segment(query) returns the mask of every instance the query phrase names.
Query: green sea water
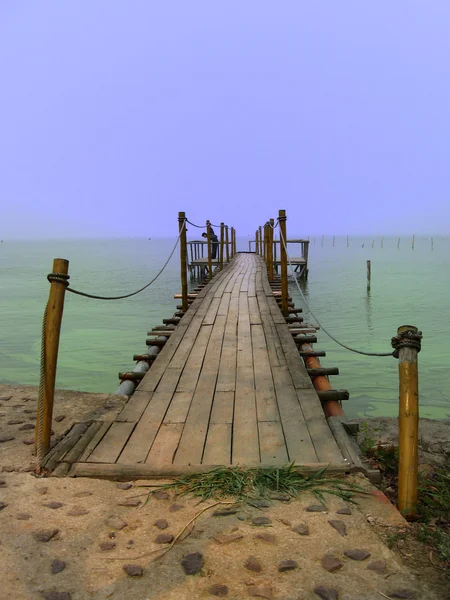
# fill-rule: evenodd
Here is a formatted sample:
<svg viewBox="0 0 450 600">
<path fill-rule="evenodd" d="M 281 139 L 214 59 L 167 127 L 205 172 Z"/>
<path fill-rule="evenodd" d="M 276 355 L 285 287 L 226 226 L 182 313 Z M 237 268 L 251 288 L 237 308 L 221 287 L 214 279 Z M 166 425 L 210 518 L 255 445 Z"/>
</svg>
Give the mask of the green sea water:
<svg viewBox="0 0 450 600">
<path fill-rule="evenodd" d="M 432 250 L 430 237 L 416 237 L 413 251 L 410 238 L 394 238 L 376 239 L 372 248 L 372 238 L 350 238 L 348 248 L 346 238 L 336 238 L 334 247 L 331 238 L 311 238 L 308 281 L 303 286 L 304 293 L 317 319 L 340 341 L 357 349 L 378 352 L 391 352 L 390 340 L 400 325 L 416 325 L 423 333 L 422 350 L 419 357 L 420 403 L 421 417 L 450 418 L 450 238 L 435 237 Z M 120 295 L 141 287 L 157 273 L 173 247 L 174 239 L 88 239 L 82 240 L 9 241 L 0 244 L 0 383 L 38 385 L 41 324 L 49 286 L 46 278 L 54 257 L 69 258 L 70 285 L 76 289 L 102 295 Z M 145 351 L 146 332 L 174 314 L 176 302 L 172 296 L 180 290 L 178 253 L 176 252 L 163 274 L 151 287 L 133 298 L 116 301 L 96 301 L 66 293 L 56 385 L 60 388 L 97 392 L 113 392 L 118 386 L 117 372 L 133 367 L 132 355 Z M 398 413 L 398 386 L 397 361 L 392 357 L 368 357 L 352 353 L 340 347 L 319 330 L 317 349 L 327 351 L 323 366 L 339 366 L 340 375 L 332 378 L 333 387 L 349 389 L 351 399 L 343 405 L 348 416 L 392 416 Z M 297 307 L 303 303 L 293 280 L 289 289 Z M 366 282 L 366 260 L 371 260 L 372 274 L 370 291 Z M 238 250 L 248 250 L 248 239 L 238 239 Z M 318 321 L 305 310 L 305 323 Z"/>
</svg>

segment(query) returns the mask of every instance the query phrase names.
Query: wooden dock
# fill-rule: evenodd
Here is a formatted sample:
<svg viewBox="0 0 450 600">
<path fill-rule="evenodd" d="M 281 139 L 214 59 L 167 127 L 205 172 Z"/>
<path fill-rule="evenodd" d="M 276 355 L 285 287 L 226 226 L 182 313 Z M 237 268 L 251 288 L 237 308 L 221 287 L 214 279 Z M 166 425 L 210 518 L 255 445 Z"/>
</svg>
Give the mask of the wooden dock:
<svg viewBox="0 0 450 600">
<path fill-rule="evenodd" d="M 278 306 L 268 280 L 265 263 L 258 254 L 238 253 L 198 294 L 122 411 L 112 423 L 93 422 L 79 436 L 69 455 L 53 450 L 53 464 L 66 465 L 60 472 L 74 475 L 122 479 L 143 478 L 158 475 L 172 475 L 207 469 L 217 465 L 258 466 L 296 464 L 313 471 L 328 464 L 332 472 L 346 472 L 355 466 L 340 432 L 328 422 L 287 323 Z"/>
</svg>

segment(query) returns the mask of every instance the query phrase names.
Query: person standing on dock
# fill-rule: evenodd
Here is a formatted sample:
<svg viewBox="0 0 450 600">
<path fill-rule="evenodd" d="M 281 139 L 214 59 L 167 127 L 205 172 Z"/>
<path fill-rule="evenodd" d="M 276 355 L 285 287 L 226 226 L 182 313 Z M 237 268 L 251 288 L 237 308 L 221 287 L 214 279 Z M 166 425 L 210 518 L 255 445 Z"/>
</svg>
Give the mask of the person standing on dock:
<svg viewBox="0 0 450 600">
<path fill-rule="evenodd" d="M 219 241 L 212 227 L 210 225 L 211 245 L 211 257 L 213 260 L 217 258 L 217 254 L 219 245 Z M 206 232 L 202 232 L 202 237 L 207 238 L 208 234 Z"/>
</svg>

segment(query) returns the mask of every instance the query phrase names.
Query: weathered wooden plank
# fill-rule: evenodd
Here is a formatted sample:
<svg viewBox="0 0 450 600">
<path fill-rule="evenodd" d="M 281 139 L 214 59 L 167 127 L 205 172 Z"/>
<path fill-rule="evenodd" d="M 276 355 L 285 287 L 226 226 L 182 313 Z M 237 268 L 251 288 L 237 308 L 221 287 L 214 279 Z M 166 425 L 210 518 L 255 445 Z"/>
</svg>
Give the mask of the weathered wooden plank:
<svg viewBox="0 0 450 600">
<path fill-rule="evenodd" d="M 214 393 L 216 386 L 223 341 L 226 317 L 216 317 L 203 365 L 194 394 L 178 449 L 174 459 L 174 464 L 182 463 L 187 464 L 201 463 L 208 427 Z"/>
<path fill-rule="evenodd" d="M 257 414 L 258 421 L 279 421 L 279 414 L 277 400 L 272 375 L 265 335 L 262 325 L 253 325 L 251 329 L 253 357 Z"/>
<path fill-rule="evenodd" d="M 221 392 L 216 390 L 214 396 L 212 410 L 210 420 L 210 424 L 229 423 L 233 423 L 234 401 L 234 392 L 226 391 L 228 392 Z"/>
<path fill-rule="evenodd" d="M 236 369 L 237 341 L 236 337 L 237 331 L 238 307 L 238 297 L 232 296 L 230 300 L 222 347 L 216 388 L 216 392 L 227 392 L 235 390 L 236 380 Z"/>
<path fill-rule="evenodd" d="M 125 406 L 116 418 L 116 422 L 137 422 L 142 415 L 152 398 L 153 392 L 145 392 L 136 390 Z"/>
<path fill-rule="evenodd" d="M 113 422 L 104 422 L 90 442 L 89 442 L 81 456 L 79 457 L 78 462 L 82 462 L 86 461 L 94 449 L 99 443 L 103 438 L 109 429 Z"/>
<path fill-rule="evenodd" d="M 279 409 L 281 419 L 288 452 L 290 460 L 301 463 L 307 463 L 317 461 L 317 455 L 307 427 L 303 413 L 287 366 L 281 367 L 276 367 L 272 366 L 272 370 Z"/>
<path fill-rule="evenodd" d="M 208 309 L 207 313 L 203 319 L 203 325 L 213 325 L 216 317 L 219 306 L 221 301 L 221 297 L 213 297 Z"/>
<path fill-rule="evenodd" d="M 260 456 L 261 462 L 276 465 L 285 465 L 290 461 L 287 453 L 285 441 L 282 427 L 280 421 L 275 421 L 273 422 L 258 422 L 260 446 Z"/>
<path fill-rule="evenodd" d="M 248 300 L 250 320 L 250 324 L 253 325 L 258 325 L 262 323 L 261 318 L 261 316 L 259 312 L 259 308 L 256 296 L 248 296 Z"/>
<path fill-rule="evenodd" d="M 267 297 L 257 291 L 257 297 L 266 341 L 269 358 L 271 366 L 282 366 L 286 365 L 286 359 L 284 351 L 278 336 L 278 334 L 267 304 Z"/>
<path fill-rule="evenodd" d="M 163 467 L 161 466 L 172 464 L 173 458 L 176 452 L 183 429 L 184 424 L 180 423 L 163 423 L 160 428 L 145 462 L 155 467 Z"/>
<path fill-rule="evenodd" d="M 276 325 L 277 333 L 284 350 L 287 365 L 288 365 L 293 381 L 294 387 L 298 389 L 313 389 L 313 385 L 307 371 L 303 361 L 299 355 L 298 350 L 286 323 Z"/>
<path fill-rule="evenodd" d="M 130 436 L 135 426 L 135 423 L 121 422 L 113 422 L 108 431 L 100 442 L 96 447 L 87 460 L 87 462 L 104 463 L 114 463 L 117 459 Z"/>
<path fill-rule="evenodd" d="M 187 361 L 176 389 L 180 392 L 194 392 L 202 366 L 206 350 L 210 337 L 213 328 L 212 325 L 203 325 L 198 332 L 197 338 Z"/>
<path fill-rule="evenodd" d="M 207 465 L 216 464 L 221 464 L 226 465 L 230 464 L 231 456 L 231 443 L 232 423 L 213 423 L 209 425 L 202 463 Z"/>
<path fill-rule="evenodd" d="M 189 392 L 182 392 L 176 391 L 174 394 L 164 419 L 164 423 L 184 423 L 186 419 L 192 399 L 193 395 L 193 391 Z"/>
</svg>

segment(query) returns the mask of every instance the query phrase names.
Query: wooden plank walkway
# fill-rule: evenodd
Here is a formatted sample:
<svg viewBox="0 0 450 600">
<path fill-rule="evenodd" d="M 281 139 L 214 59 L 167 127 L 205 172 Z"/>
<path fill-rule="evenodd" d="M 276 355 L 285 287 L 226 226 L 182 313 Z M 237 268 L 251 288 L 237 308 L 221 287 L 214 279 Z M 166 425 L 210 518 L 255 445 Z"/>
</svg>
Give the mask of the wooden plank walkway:
<svg viewBox="0 0 450 600">
<path fill-rule="evenodd" d="M 318 398 L 283 317 L 273 296 L 262 259 L 256 254 L 241 253 L 199 293 L 123 410 L 111 425 L 100 429 L 72 471 L 77 475 L 113 476 L 125 473 L 144 476 L 151 470 L 169 474 L 220 465 L 284 465 L 291 462 L 312 467 L 331 463 L 336 470 L 348 467 L 324 415 Z"/>
</svg>

